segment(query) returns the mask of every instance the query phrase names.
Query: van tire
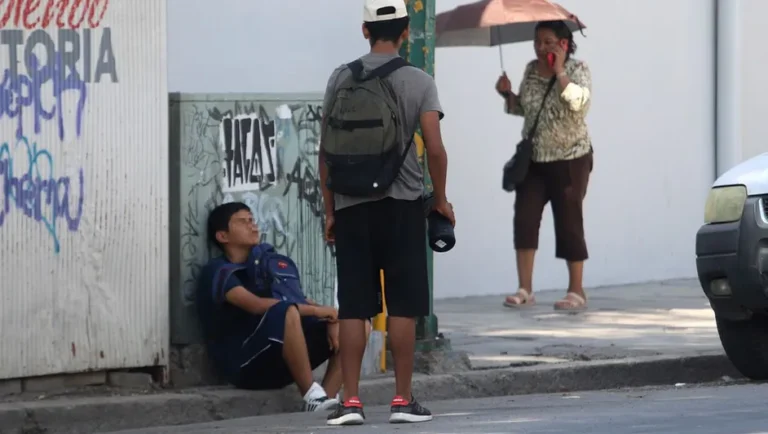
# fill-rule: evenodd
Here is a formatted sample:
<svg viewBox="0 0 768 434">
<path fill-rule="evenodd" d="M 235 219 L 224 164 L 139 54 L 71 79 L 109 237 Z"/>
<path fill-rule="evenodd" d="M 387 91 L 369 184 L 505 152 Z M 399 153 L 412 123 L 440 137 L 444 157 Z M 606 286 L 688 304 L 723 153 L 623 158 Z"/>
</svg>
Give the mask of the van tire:
<svg viewBox="0 0 768 434">
<path fill-rule="evenodd" d="M 768 316 L 754 314 L 750 319 L 734 321 L 719 317 L 716 318 L 717 327 L 721 342 L 727 356 L 740 373 L 751 380 L 760 381 L 768 380 Z"/>
</svg>

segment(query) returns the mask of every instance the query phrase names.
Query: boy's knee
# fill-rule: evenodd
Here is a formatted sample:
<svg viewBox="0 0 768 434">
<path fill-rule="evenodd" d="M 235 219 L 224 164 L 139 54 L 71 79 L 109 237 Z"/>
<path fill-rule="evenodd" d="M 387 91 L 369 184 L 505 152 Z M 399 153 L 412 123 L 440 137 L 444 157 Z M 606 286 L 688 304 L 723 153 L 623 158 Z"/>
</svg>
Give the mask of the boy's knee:
<svg viewBox="0 0 768 434">
<path fill-rule="evenodd" d="M 286 321 L 286 325 L 291 324 L 295 325 L 296 324 L 300 324 L 301 318 L 297 305 L 290 304 L 286 309 L 285 319 Z"/>
</svg>

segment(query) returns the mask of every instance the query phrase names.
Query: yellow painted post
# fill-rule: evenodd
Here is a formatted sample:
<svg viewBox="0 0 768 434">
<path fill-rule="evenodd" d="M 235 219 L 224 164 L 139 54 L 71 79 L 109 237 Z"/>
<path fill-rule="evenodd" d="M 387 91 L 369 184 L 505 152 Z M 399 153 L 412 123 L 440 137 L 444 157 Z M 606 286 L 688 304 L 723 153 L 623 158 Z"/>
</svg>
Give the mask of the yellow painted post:
<svg viewBox="0 0 768 434">
<path fill-rule="evenodd" d="M 380 358 L 380 369 L 382 373 L 386 372 L 386 348 L 387 326 L 387 319 L 386 300 L 384 292 L 385 290 L 384 271 L 380 269 L 380 274 L 382 293 L 382 312 L 374 318 L 374 322 L 373 326 L 374 330 L 382 333 L 382 346 Z"/>
</svg>

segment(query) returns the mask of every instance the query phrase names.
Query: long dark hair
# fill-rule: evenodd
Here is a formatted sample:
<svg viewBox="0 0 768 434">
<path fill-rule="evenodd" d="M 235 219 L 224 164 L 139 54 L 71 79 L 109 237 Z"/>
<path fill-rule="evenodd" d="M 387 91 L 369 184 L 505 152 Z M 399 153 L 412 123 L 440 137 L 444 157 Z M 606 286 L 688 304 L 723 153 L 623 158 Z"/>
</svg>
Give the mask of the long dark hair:
<svg viewBox="0 0 768 434">
<path fill-rule="evenodd" d="M 547 29 L 552 31 L 558 39 L 564 39 L 568 40 L 568 50 L 566 54 L 566 59 L 568 59 L 577 51 L 577 45 L 573 37 L 573 33 L 565 22 L 561 20 L 557 20 L 555 21 L 542 21 L 536 24 L 535 31 L 537 32 L 541 29 Z"/>
</svg>

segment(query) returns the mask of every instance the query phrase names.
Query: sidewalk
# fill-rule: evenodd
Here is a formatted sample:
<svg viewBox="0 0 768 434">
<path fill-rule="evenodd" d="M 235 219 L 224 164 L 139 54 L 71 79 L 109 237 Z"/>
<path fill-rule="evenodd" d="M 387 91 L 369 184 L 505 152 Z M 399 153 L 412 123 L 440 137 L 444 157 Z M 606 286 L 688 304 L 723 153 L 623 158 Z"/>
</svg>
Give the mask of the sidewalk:
<svg viewBox="0 0 768 434">
<path fill-rule="evenodd" d="M 516 311 L 502 306 L 504 296 L 490 296 L 435 300 L 435 311 L 438 316 L 440 331 L 450 340 L 454 350 L 469 352 L 473 369 L 483 369 L 578 361 L 607 360 L 661 355 L 688 356 L 722 351 L 712 311 L 696 279 L 590 289 L 587 293 L 589 300 L 589 311 L 577 313 L 553 311 L 553 303 L 565 294 L 559 290 L 536 293 L 537 306 Z"/>
<path fill-rule="evenodd" d="M 537 293 L 538 306 L 520 312 L 502 306 L 503 296 L 439 300 L 434 303 L 441 331 L 450 340 L 454 351 L 469 351 L 473 370 L 439 375 L 415 375 L 414 390 L 423 402 L 449 399 L 559 392 L 716 381 L 726 376 L 737 378 L 738 374 L 723 355 L 710 308 L 695 280 L 594 289 L 589 291 L 590 311 L 578 313 L 554 312 L 551 304 L 563 295 L 560 291 Z M 142 428 L 151 426 L 187 424 L 297 411 L 302 405 L 293 387 L 281 391 L 251 392 L 222 388 L 183 390 L 80 390 L 43 397 L 23 396 L 0 400 L 0 433 L 88 433 Z M 390 375 L 366 380 L 361 384 L 361 395 L 368 406 L 388 404 L 394 390 L 394 382 Z"/>
</svg>

